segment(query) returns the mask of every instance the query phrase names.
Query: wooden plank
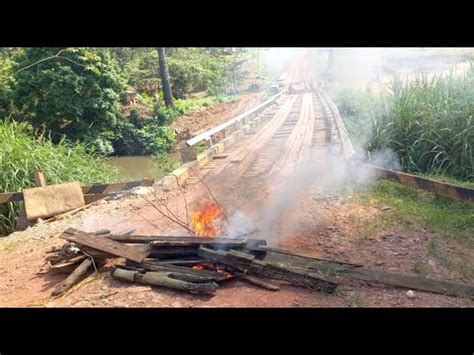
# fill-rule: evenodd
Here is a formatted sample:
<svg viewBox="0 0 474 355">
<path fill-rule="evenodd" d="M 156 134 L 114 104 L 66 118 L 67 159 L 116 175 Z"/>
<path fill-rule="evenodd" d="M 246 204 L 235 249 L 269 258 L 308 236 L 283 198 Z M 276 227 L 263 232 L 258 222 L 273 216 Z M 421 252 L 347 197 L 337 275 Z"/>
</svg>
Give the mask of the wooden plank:
<svg viewBox="0 0 474 355">
<path fill-rule="evenodd" d="M 23 193 L 25 201 L 25 206 L 27 219 L 31 221 L 41 218 L 45 218 L 66 212 L 85 205 L 85 203 L 79 182 L 72 182 L 69 183 L 24 189 Z"/>
<path fill-rule="evenodd" d="M 34 173 L 35 180 L 37 188 L 38 187 L 42 187 L 46 186 L 46 180 L 44 175 L 42 171 L 40 170 L 35 170 Z"/>
<path fill-rule="evenodd" d="M 149 243 L 153 246 L 164 246 L 168 245 L 173 246 L 197 246 L 205 244 L 208 245 L 225 244 L 235 246 L 244 246 L 248 242 L 244 239 L 223 238 L 217 237 L 201 237 L 179 236 L 168 236 L 146 235 L 111 235 L 106 238 L 125 243 Z"/>
<path fill-rule="evenodd" d="M 406 173 L 395 171 L 373 166 L 368 164 L 357 163 L 357 166 L 363 167 L 367 169 L 368 172 L 373 171 L 376 177 L 380 179 L 384 179 L 392 181 L 414 188 L 432 192 L 445 197 L 468 202 L 474 202 L 474 189 L 451 184 L 422 177 Z"/>
<path fill-rule="evenodd" d="M 258 150 L 262 148 L 278 129 L 285 120 L 289 113 L 295 102 L 295 98 L 288 100 L 283 107 L 278 110 L 274 118 L 270 122 L 266 123 L 264 127 L 255 135 L 250 143 L 239 148 L 236 152 L 232 154 L 232 162 L 240 162 L 244 160 L 249 154 Z M 221 172 L 219 170 L 215 172 Z"/>
<path fill-rule="evenodd" d="M 272 291 L 279 291 L 280 287 L 267 281 L 261 279 L 250 275 L 240 273 L 236 275 L 241 279 L 245 280 L 251 283 L 259 286 Z"/>
<path fill-rule="evenodd" d="M 388 285 L 423 291 L 460 297 L 465 297 L 474 299 L 474 287 L 450 282 L 436 280 L 415 276 L 404 275 L 375 271 L 363 268 L 351 268 L 343 270 L 337 270 L 336 275 L 367 281 Z"/>
<path fill-rule="evenodd" d="M 0 193 L 0 204 L 7 203 L 23 201 L 23 193 L 21 192 L 3 192 L 5 193 Z"/>
<path fill-rule="evenodd" d="M 63 293 L 69 289 L 78 281 L 79 281 L 80 277 L 83 276 L 92 265 L 92 262 L 90 258 L 87 258 L 62 282 L 58 285 L 57 285 L 52 294 L 53 296 L 57 296 Z"/>
<path fill-rule="evenodd" d="M 169 238 L 162 238 L 154 240 L 149 243 L 153 248 L 164 246 L 196 246 L 205 245 L 219 247 L 229 247 L 227 248 L 236 247 L 241 247 L 245 246 L 247 241 L 242 239 L 220 238 L 191 237 L 187 238 L 180 238 L 180 240 L 172 240 L 175 238 L 171 237 Z"/>
<path fill-rule="evenodd" d="M 60 238 L 85 246 L 110 254 L 121 257 L 140 263 L 149 255 L 149 251 L 133 246 L 123 244 L 103 237 L 99 237 L 89 233 L 82 232 L 78 233 L 74 229 L 70 229 L 62 234 Z M 69 231 L 74 233 L 67 232 Z"/>
<path fill-rule="evenodd" d="M 193 257 L 197 256 L 197 251 L 199 246 L 185 246 L 181 247 L 171 246 L 167 246 L 169 247 L 150 248 L 149 257 L 156 258 L 177 258 L 189 256 Z"/>
</svg>

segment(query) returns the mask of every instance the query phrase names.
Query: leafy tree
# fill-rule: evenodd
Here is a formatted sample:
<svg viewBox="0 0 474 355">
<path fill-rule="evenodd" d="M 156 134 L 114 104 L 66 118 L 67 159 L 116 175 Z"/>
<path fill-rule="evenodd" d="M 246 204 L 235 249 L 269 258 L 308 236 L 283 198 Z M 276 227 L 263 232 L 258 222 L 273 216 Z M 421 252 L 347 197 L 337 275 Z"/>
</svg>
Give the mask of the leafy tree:
<svg viewBox="0 0 474 355">
<path fill-rule="evenodd" d="M 119 70 L 117 65 L 106 49 L 76 48 L 29 48 L 14 54 L 12 67 L 15 84 L 11 95 L 14 103 L 21 112 L 19 119 L 31 122 L 34 128 L 43 127 L 51 132 L 54 140 L 59 141 L 62 135 L 91 143 L 105 153 L 110 153 L 112 148 L 108 142 L 112 135 L 112 131 L 117 123 L 119 96 L 125 86 L 125 81 Z"/>
<path fill-rule="evenodd" d="M 7 117 L 14 109 L 11 104 L 11 98 L 10 98 L 12 87 L 14 83 L 12 72 L 12 62 L 11 58 L 13 54 L 19 49 L 16 48 L 0 48 L 0 119 Z"/>
</svg>

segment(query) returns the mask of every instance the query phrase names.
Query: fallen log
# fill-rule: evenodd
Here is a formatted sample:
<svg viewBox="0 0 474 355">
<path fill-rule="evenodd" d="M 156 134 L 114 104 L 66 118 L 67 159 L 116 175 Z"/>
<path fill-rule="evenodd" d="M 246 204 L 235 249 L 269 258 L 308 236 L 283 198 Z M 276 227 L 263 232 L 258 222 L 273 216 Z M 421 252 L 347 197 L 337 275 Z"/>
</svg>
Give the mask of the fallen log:
<svg viewBox="0 0 474 355">
<path fill-rule="evenodd" d="M 56 296 L 60 295 L 65 292 L 69 289 L 85 274 L 92 264 L 91 258 L 86 258 L 88 259 L 83 260 L 81 264 L 62 282 L 56 286 L 51 296 Z"/>
<path fill-rule="evenodd" d="M 133 261 L 140 262 L 148 256 L 148 250 L 142 248 L 138 248 L 105 238 L 106 237 L 99 237 L 93 234 L 83 232 L 70 228 L 61 235 L 60 238 L 64 239 L 77 244 L 85 246 L 110 254 L 128 259 Z"/>
<path fill-rule="evenodd" d="M 213 250 L 208 248 L 200 247 L 198 250 L 198 255 L 209 260 L 229 266 L 234 267 L 240 271 L 250 275 L 263 276 L 287 281 L 295 285 L 306 287 L 330 293 L 335 292 L 336 284 L 319 276 L 314 272 L 310 272 L 292 267 L 291 265 L 274 261 L 260 260 L 254 256 L 249 254 L 232 250 L 228 252 L 220 250 Z"/>
<path fill-rule="evenodd" d="M 113 272 L 112 276 L 117 279 L 123 280 L 131 282 L 136 282 L 154 286 L 158 286 L 181 290 L 196 293 L 212 293 L 219 287 L 217 283 L 208 280 L 209 278 L 187 274 L 172 272 L 147 272 L 143 274 L 136 271 L 122 269 L 117 267 Z"/>
</svg>

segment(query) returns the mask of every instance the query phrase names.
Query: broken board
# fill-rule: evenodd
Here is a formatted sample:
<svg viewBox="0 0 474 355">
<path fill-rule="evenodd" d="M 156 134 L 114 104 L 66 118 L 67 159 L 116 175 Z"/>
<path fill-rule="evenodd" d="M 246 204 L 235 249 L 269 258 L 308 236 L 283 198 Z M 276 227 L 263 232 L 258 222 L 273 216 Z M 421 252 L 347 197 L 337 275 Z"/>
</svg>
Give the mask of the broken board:
<svg viewBox="0 0 474 355">
<path fill-rule="evenodd" d="M 24 189 L 23 194 L 27 220 L 33 221 L 39 218 L 47 218 L 84 206 L 85 204 L 83 193 L 79 182 L 72 182 L 69 183 Z"/>
<path fill-rule="evenodd" d="M 72 228 L 70 228 L 66 231 L 59 238 L 84 246 L 116 256 L 126 258 L 126 259 L 140 263 L 149 255 L 149 251 L 146 249 L 128 245 L 108 239 L 109 238 L 94 236 L 96 235 L 78 231 Z"/>
</svg>

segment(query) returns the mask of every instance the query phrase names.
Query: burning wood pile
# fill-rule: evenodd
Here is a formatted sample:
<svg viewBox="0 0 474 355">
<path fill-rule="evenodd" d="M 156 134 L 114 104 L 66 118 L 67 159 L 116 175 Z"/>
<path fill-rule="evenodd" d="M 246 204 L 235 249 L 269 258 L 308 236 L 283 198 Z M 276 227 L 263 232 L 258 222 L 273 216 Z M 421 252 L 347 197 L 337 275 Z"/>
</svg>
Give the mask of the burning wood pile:
<svg viewBox="0 0 474 355">
<path fill-rule="evenodd" d="M 169 288 L 195 293 L 213 293 L 222 285 L 230 280 L 241 279 L 272 291 L 278 291 L 281 286 L 269 280 L 276 280 L 322 292 L 333 293 L 342 278 L 349 278 L 406 288 L 463 297 L 474 298 L 474 287 L 419 277 L 374 271 L 359 265 L 344 262 L 319 259 L 293 254 L 287 251 L 268 247 L 265 240 L 240 237 L 232 238 L 215 236 L 222 231 L 211 223 L 218 214 L 218 209 L 207 208 L 192 215 L 192 226 L 196 236 L 172 236 L 132 235 L 128 233 L 114 235 L 107 231 L 88 233 L 71 228 L 62 233 L 60 237 L 68 242 L 61 248 L 50 251 L 54 253 L 47 258 L 51 268 L 58 269 L 74 268 L 70 275 L 54 289 L 53 296 L 61 295 L 92 270 L 97 270 L 113 258 L 112 277 L 119 280 Z"/>
</svg>

